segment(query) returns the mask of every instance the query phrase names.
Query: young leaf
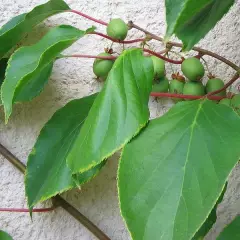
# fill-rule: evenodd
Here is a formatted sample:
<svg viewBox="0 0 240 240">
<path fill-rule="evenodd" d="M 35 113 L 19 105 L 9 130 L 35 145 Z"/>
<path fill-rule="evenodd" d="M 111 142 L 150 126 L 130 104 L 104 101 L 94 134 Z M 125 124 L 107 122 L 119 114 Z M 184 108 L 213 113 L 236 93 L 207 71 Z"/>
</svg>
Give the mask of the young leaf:
<svg viewBox="0 0 240 240">
<path fill-rule="evenodd" d="M 103 89 L 99 94 L 95 101 L 83 126 L 67 158 L 67 162 L 73 173 L 85 171 L 98 164 L 121 148 L 135 135 L 145 126 L 148 121 L 149 117 L 148 101 L 150 92 L 152 87 L 153 71 L 153 66 L 151 58 L 144 57 L 140 49 L 131 49 L 124 52 L 115 62 L 110 72 L 106 83 Z"/>
<path fill-rule="evenodd" d="M 204 238 L 211 229 L 212 227 L 215 223 L 217 219 L 217 208 L 218 206 L 222 201 L 227 188 L 227 184 L 226 182 L 224 189 L 221 194 L 214 207 L 209 215 L 201 227 L 197 232 L 192 239 L 193 240 L 199 240 Z"/>
<path fill-rule="evenodd" d="M 88 181 L 99 172 L 105 162 L 98 165 L 86 172 L 73 176 L 66 164 L 66 158 L 74 142 L 91 107 L 96 96 L 96 94 L 81 99 L 73 100 L 57 111 L 44 127 L 42 129 L 34 147 L 28 159 L 27 168 L 25 179 L 25 184 L 26 194 L 28 201 L 29 208 L 31 208 L 38 203 L 47 199 L 48 199 L 57 194 L 82 184 Z"/>
<path fill-rule="evenodd" d="M 237 216 L 228 226 L 224 228 L 224 229 L 220 234 L 217 239 L 218 240 L 239 240 L 240 238 L 240 216 Z"/>
<path fill-rule="evenodd" d="M 166 10 L 167 27 L 166 38 L 168 39 L 172 34 L 176 34 L 177 37 L 183 41 L 185 50 L 189 50 L 204 37 L 229 10 L 232 5 L 234 4 L 234 0 L 227 0 L 223 1 L 215 0 L 203 0 L 199 1 L 191 0 L 186 0 L 182 1 L 176 0 L 165 0 Z"/>
<path fill-rule="evenodd" d="M 22 14 L 13 18 L 0 29 L 0 59 L 20 41 L 24 36 L 24 35 L 32 30 L 32 28 L 40 23 L 45 19 L 51 16 L 65 11 L 70 9 L 68 5 L 62 0 L 50 0 L 50 1 L 44 4 L 38 6 L 28 13 Z"/>
<path fill-rule="evenodd" d="M 6 123 L 12 111 L 13 102 L 31 100 L 31 98 L 36 96 L 42 89 L 48 78 L 51 72 L 53 62 L 58 54 L 72 44 L 87 32 L 82 31 L 71 26 L 63 25 L 50 30 L 39 42 L 34 45 L 20 48 L 12 55 L 9 61 L 5 79 L 1 89 L 6 121 Z"/>
<path fill-rule="evenodd" d="M 11 236 L 5 232 L 1 230 L 0 231 L 0 239 L 3 240 L 13 240 Z"/>
<path fill-rule="evenodd" d="M 188 102 L 178 103 L 164 116 L 151 122 L 138 136 L 125 146 L 120 163 L 118 177 L 118 182 L 121 211 L 134 240 L 188 240 L 192 238 L 207 218 L 220 195 L 224 187 L 227 178 L 240 156 L 239 142 L 240 138 L 240 118 L 233 110 L 226 106 L 213 103 L 207 99 Z"/>
</svg>

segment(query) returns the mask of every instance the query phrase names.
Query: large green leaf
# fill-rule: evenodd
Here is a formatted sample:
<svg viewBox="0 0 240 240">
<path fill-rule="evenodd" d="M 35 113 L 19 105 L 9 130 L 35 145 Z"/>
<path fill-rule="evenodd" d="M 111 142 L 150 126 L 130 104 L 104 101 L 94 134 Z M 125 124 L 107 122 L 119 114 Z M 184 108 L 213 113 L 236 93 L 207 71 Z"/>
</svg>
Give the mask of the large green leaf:
<svg viewBox="0 0 240 240">
<path fill-rule="evenodd" d="M 28 13 L 22 14 L 13 18 L 0 29 L 0 59 L 10 50 L 22 39 L 25 34 L 32 30 L 32 28 L 41 22 L 45 19 L 55 14 L 57 14 L 65 11 L 70 9 L 68 5 L 62 0 L 50 0 L 50 1 L 44 4 L 38 6 Z"/>
<path fill-rule="evenodd" d="M 135 135 L 145 126 L 148 121 L 149 117 L 148 101 L 150 92 L 152 87 L 153 71 L 153 66 L 151 58 L 143 56 L 142 50 L 138 49 L 131 49 L 123 52 L 121 56 L 116 60 L 106 82 L 103 89 L 96 99 L 82 128 L 67 158 L 67 162 L 74 174 L 75 173 L 85 171 L 98 164 L 105 159 L 121 148 Z"/>
<path fill-rule="evenodd" d="M 165 0 L 166 9 L 167 29 L 166 36 L 167 40 L 172 34 L 174 34 L 183 41 L 185 50 L 189 50 L 214 27 L 219 20 L 229 11 L 230 7 L 234 4 L 234 0 L 197 0 L 199 1 L 193 0 Z"/>
<path fill-rule="evenodd" d="M 225 227 L 223 231 L 222 231 L 217 239 L 218 240 L 239 240 L 240 238 L 240 216 L 238 216 L 226 227 Z"/>
<path fill-rule="evenodd" d="M 34 147 L 28 159 L 26 175 L 25 179 L 26 195 L 27 195 L 29 208 L 31 208 L 39 202 L 47 199 L 57 194 L 82 184 L 88 181 L 99 172 L 99 171 L 104 164 L 104 162 L 86 172 L 72 176 L 70 169 L 66 166 L 66 158 L 85 120 L 96 96 L 96 94 L 87 97 L 71 101 L 62 108 L 58 110 L 42 129 Z"/>
<path fill-rule="evenodd" d="M 203 239 L 212 228 L 215 223 L 217 219 L 217 208 L 218 206 L 222 201 L 227 188 L 227 184 L 226 182 L 224 189 L 221 194 L 214 207 L 207 218 L 204 223 L 194 236 L 192 239 L 193 240 L 199 240 Z"/>
<path fill-rule="evenodd" d="M 5 232 L 1 230 L 0 231 L 0 240 L 13 240 L 11 236 Z"/>
<path fill-rule="evenodd" d="M 35 96 L 41 91 L 51 72 L 52 67 L 52 63 L 61 51 L 65 49 L 85 34 L 86 32 L 67 25 L 62 25 L 51 30 L 35 45 L 19 48 L 12 56 L 9 61 L 5 79 L 1 89 L 6 121 L 7 121 L 12 111 L 12 104 L 17 101 L 22 101 L 31 100 L 31 98 Z"/>
<path fill-rule="evenodd" d="M 134 240 L 188 240 L 192 238 L 207 218 L 220 195 L 223 189 L 228 176 L 240 157 L 239 143 L 240 139 L 240 117 L 227 106 L 216 104 L 208 100 L 197 100 L 188 102 L 178 103 L 163 117 L 154 120 L 134 139 L 124 148 L 119 168 L 118 181 L 121 211 Z"/>
</svg>

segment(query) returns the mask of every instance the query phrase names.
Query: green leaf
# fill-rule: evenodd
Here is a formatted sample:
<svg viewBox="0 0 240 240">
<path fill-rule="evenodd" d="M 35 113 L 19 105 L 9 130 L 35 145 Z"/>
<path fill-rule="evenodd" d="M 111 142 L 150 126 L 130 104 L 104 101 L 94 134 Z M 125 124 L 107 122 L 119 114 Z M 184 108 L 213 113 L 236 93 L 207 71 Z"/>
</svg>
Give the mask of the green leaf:
<svg viewBox="0 0 240 240">
<path fill-rule="evenodd" d="M 149 117 L 148 100 L 152 86 L 153 72 L 153 64 L 151 58 L 143 56 L 142 50 L 138 49 L 125 50 L 115 62 L 110 72 L 106 83 L 96 99 L 82 128 L 67 158 L 67 163 L 74 174 L 75 173 L 85 171 L 98 164 L 105 159 L 121 148 L 147 124 Z"/>
<path fill-rule="evenodd" d="M 28 13 L 22 14 L 18 16 L 15 17 L 5 24 L 0 30 L 0 59 L 20 41 L 24 36 L 24 35 L 32 30 L 32 28 L 40 23 L 45 19 L 51 16 L 65 11 L 70 9 L 69 7 L 64 1 L 60 0 L 50 0 L 50 1 L 44 4 L 38 6 Z"/>
<path fill-rule="evenodd" d="M 188 240 L 192 238 L 207 218 L 224 188 L 225 183 L 232 169 L 240 157 L 239 143 L 240 139 L 240 118 L 233 110 L 226 106 L 216 104 L 208 100 L 196 100 L 198 101 L 183 102 L 176 105 L 166 114 L 161 118 L 153 120 L 138 136 L 125 146 L 120 163 L 118 177 L 118 182 L 121 211 L 134 240 Z"/>
<path fill-rule="evenodd" d="M 222 231 L 217 239 L 218 240 L 239 240 L 240 238 L 240 216 L 238 216 L 226 227 L 225 227 L 223 231 Z"/>
<path fill-rule="evenodd" d="M 8 59 L 6 58 L 2 58 L 4 59 L 0 59 L 0 88 L 3 82 L 5 77 L 5 73 L 7 66 Z M 1 96 L 1 92 L 0 95 L 0 105 L 2 105 Z"/>
<path fill-rule="evenodd" d="M 3 82 L 5 77 L 5 73 L 7 66 L 8 59 L 6 58 L 4 58 L 0 60 L 0 86 L 1 86 Z"/>
<path fill-rule="evenodd" d="M 234 0 L 227 0 L 223 1 L 215 0 L 198 0 L 200 1 L 192 0 L 165 0 L 167 25 L 168 25 L 165 39 L 168 39 L 172 34 L 176 34 L 177 37 L 183 41 L 184 45 L 184 50 L 189 50 L 205 36 L 216 24 L 229 10 L 232 5 L 234 4 Z"/>
<path fill-rule="evenodd" d="M 66 166 L 66 158 L 86 118 L 96 96 L 96 94 L 81 99 L 73 100 L 57 111 L 42 129 L 33 149 L 28 158 L 27 168 L 25 180 L 26 195 L 28 199 L 29 208 L 31 208 L 38 203 L 47 199 L 48 199 L 57 194 L 82 184 L 88 181 L 99 172 L 99 171 L 106 162 L 103 162 L 95 167 L 86 172 L 72 176 L 70 169 Z"/>
<path fill-rule="evenodd" d="M 0 240 L 13 240 L 11 236 L 5 232 L 1 230 L 0 231 Z"/>
<path fill-rule="evenodd" d="M 214 207 L 208 217 L 205 221 L 204 223 L 198 231 L 194 236 L 192 239 L 193 240 L 199 240 L 204 238 L 211 229 L 212 227 L 215 223 L 217 219 L 217 208 L 218 206 L 222 201 L 227 188 L 227 184 L 226 182 L 224 189 L 221 194 Z"/>
<path fill-rule="evenodd" d="M 62 25 L 50 30 L 39 42 L 34 45 L 20 48 L 12 55 L 8 63 L 8 67 L 6 73 L 6 77 L 2 86 L 1 93 L 2 91 L 2 100 L 4 107 L 6 123 L 12 111 L 13 102 L 31 100 L 31 98 L 36 96 L 42 89 L 45 83 L 46 83 L 51 72 L 53 62 L 60 52 L 67 48 L 86 33 L 86 32 L 70 26 Z"/>
</svg>

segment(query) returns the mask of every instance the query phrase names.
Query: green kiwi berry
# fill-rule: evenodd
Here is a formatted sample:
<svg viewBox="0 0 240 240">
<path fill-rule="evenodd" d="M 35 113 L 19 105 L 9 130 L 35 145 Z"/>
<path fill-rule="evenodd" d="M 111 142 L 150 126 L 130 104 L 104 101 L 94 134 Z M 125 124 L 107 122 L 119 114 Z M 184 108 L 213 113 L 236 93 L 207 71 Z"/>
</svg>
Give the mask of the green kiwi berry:
<svg viewBox="0 0 240 240">
<path fill-rule="evenodd" d="M 165 64 L 164 60 L 161 59 L 155 56 L 151 56 L 151 58 L 153 62 L 154 70 L 154 74 L 155 78 L 163 78 L 165 75 Z"/>
<path fill-rule="evenodd" d="M 185 83 L 183 90 L 183 94 L 186 95 L 202 96 L 205 95 L 205 89 L 202 83 L 200 82 L 189 82 Z"/>
<path fill-rule="evenodd" d="M 122 19 L 118 18 L 116 19 L 112 19 L 107 26 L 107 35 L 110 37 L 115 38 L 113 39 L 124 40 L 126 38 L 128 31 L 128 27 L 127 25 Z"/>
<path fill-rule="evenodd" d="M 153 84 L 152 91 L 155 92 L 168 92 L 169 88 L 169 82 L 167 78 L 166 77 L 162 77 L 164 78 L 161 78 Z"/>
<path fill-rule="evenodd" d="M 201 62 L 198 58 L 193 57 L 184 60 L 181 66 L 181 69 L 184 75 L 191 81 L 199 81 L 204 75 L 205 71 L 203 66 Z"/>
<path fill-rule="evenodd" d="M 93 64 L 93 71 L 96 76 L 101 78 L 102 79 L 106 79 L 108 74 L 112 67 L 114 62 L 112 61 L 114 60 L 97 59 L 96 58 Z M 108 57 L 112 55 L 110 54 L 105 52 L 100 54 L 97 56 Z"/>
<path fill-rule="evenodd" d="M 240 94 L 236 94 L 236 96 L 235 94 L 231 100 L 231 104 L 235 111 L 240 115 Z"/>
<path fill-rule="evenodd" d="M 179 79 L 174 79 L 170 81 L 169 88 L 169 92 L 175 94 L 181 94 L 183 93 L 183 89 L 185 84 L 185 82 L 177 80 Z M 173 100 L 177 102 L 180 101 L 184 100 L 180 98 L 174 98 Z"/>
<path fill-rule="evenodd" d="M 215 91 L 220 89 L 225 86 L 224 85 L 224 84 L 223 80 L 222 80 L 218 78 L 211 78 L 213 79 L 209 79 L 206 85 L 206 91 L 207 93 Z M 226 96 L 226 90 L 223 91 L 217 94 L 214 95 L 216 96 Z"/>
<path fill-rule="evenodd" d="M 228 105 L 226 106 L 231 106 L 231 99 L 227 98 L 225 98 L 221 100 L 220 99 L 219 104 Z"/>
</svg>

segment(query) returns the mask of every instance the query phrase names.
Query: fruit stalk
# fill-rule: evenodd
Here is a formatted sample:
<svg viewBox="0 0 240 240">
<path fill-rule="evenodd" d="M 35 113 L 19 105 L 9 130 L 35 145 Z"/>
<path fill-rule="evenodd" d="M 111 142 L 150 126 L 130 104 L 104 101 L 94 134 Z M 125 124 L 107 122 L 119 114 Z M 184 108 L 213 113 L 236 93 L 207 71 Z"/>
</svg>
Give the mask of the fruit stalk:
<svg viewBox="0 0 240 240">
<path fill-rule="evenodd" d="M 107 236 L 95 225 L 82 214 L 61 197 L 57 195 L 57 196 L 53 198 L 54 206 L 60 206 L 64 209 L 83 225 L 90 231 L 99 239 L 102 240 L 112 240 Z M 15 156 L 7 149 L 1 144 L 0 145 L 0 154 L 3 156 L 11 163 L 21 172 L 24 174 L 26 170 L 26 166 Z"/>
</svg>

